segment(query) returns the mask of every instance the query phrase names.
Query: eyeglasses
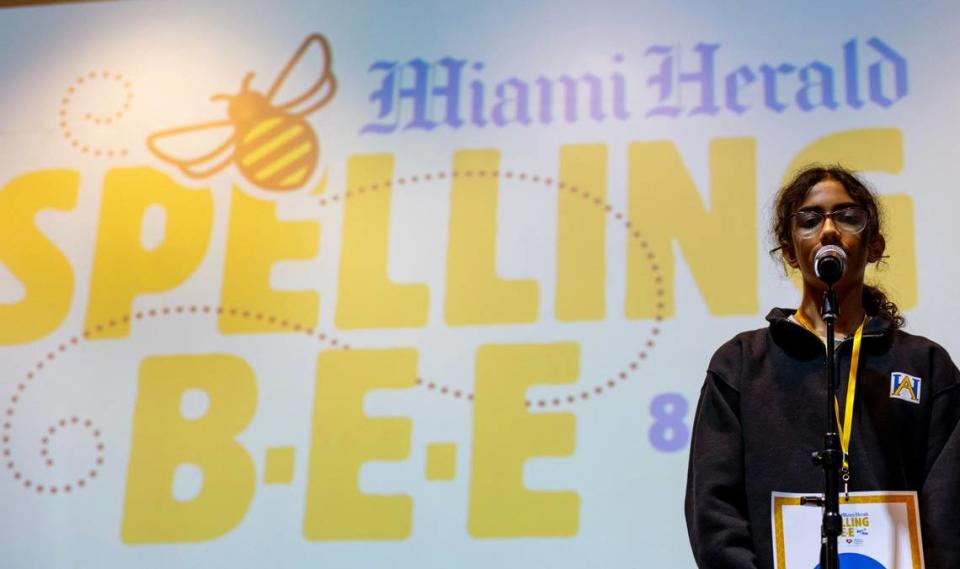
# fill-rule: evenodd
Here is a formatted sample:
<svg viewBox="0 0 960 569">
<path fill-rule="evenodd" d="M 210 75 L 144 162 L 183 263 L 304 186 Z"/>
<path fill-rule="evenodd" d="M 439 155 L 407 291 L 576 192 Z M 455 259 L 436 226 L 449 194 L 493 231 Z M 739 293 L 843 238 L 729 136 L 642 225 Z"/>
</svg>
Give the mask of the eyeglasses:
<svg viewBox="0 0 960 569">
<path fill-rule="evenodd" d="M 865 208 L 855 207 L 846 207 L 829 213 L 813 210 L 798 211 L 792 215 L 794 223 L 794 230 L 799 238 L 810 238 L 819 233 L 826 218 L 831 218 L 836 228 L 843 233 L 852 234 L 857 234 L 863 231 L 868 223 L 869 216 Z"/>
</svg>

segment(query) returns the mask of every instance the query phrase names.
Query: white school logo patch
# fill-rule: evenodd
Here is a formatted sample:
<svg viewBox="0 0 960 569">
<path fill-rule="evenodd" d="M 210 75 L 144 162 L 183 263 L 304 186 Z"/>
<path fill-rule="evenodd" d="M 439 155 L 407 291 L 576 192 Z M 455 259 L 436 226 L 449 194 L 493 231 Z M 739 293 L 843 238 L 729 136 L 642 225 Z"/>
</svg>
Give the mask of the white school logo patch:
<svg viewBox="0 0 960 569">
<path fill-rule="evenodd" d="M 922 378 L 911 376 L 902 372 L 891 372 L 890 391 L 890 397 L 914 403 L 919 403 L 921 394 Z"/>
</svg>

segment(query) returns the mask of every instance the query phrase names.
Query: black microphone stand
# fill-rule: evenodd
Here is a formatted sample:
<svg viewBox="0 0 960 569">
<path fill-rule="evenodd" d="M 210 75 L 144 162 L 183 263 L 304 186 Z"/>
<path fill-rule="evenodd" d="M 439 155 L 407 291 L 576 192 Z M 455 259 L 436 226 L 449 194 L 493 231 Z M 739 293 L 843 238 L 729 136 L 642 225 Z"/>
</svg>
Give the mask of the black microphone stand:
<svg viewBox="0 0 960 569">
<path fill-rule="evenodd" d="M 821 529 L 820 569 L 839 569 L 838 538 L 842 530 L 842 519 L 839 512 L 839 495 L 843 457 L 835 414 L 835 398 L 838 388 L 834 340 L 835 334 L 834 326 L 839 314 L 835 292 L 830 284 L 825 294 L 821 312 L 826 326 L 826 360 L 825 364 L 827 389 L 826 394 L 827 426 L 824 438 L 824 449 L 812 454 L 814 464 L 823 467 L 825 477 L 824 496 L 801 497 L 801 504 L 819 505 L 824 508 Z"/>
</svg>

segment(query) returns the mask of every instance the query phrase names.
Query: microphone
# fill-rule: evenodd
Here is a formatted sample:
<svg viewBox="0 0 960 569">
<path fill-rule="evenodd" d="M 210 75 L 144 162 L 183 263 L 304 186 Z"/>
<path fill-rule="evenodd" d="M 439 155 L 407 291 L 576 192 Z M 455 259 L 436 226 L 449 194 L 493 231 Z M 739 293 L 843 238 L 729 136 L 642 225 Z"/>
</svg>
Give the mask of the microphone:
<svg viewBox="0 0 960 569">
<path fill-rule="evenodd" d="M 832 285 L 841 279 L 846 268 L 847 256 L 843 249 L 835 245 L 825 245 L 818 250 L 815 256 L 814 265 L 815 274 L 820 280 L 829 285 Z"/>
</svg>

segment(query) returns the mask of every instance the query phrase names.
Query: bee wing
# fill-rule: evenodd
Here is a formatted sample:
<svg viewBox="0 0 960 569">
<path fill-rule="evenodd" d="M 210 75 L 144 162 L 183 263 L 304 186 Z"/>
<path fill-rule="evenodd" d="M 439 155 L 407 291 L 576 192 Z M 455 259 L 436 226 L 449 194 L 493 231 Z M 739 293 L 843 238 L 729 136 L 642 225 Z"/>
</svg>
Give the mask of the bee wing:
<svg viewBox="0 0 960 569">
<path fill-rule="evenodd" d="M 277 107 L 291 114 L 303 116 L 314 112 L 329 102 L 336 92 L 336 79 L 332 71 L 332 52 L 327 39 L 322 34 L 312 34 L 305 39 L 277 77 L 266 95 L 267 100 Z"/>
<path fill-rule="evenodd" d="M 201 178 L 214 174 L 230 163 L 233 158 L 236 135 L 233 123 L 228 120 L 220 120 L 173 128 L 152 133 L 148 136 L 146 143 L 151 152 L 159 158 L 175 165 L 186 175 L 193 178 Z"/>
</svg>

